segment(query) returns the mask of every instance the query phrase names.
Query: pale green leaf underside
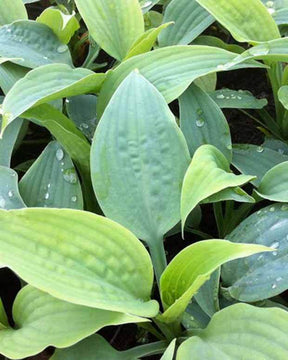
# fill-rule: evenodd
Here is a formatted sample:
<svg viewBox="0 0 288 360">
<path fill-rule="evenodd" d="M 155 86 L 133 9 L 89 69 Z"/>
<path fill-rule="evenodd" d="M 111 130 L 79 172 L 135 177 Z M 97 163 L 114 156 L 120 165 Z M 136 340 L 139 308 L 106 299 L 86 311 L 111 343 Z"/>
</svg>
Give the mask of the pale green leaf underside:
<svg viewBox="0 0 288 360">
<path fill-rule="evenodd" d="M 180 220 L 180 194 L 183 178 L 189 163 L 190 157 L 184 137 L 176 123 L 175 119 L 164 99 L 154 86 L 138 73 L 133 72 L 123 82 L 114 94 L 101 119 L 94 136 L 91 154 L 91 164 L 92 180 L 95 192 L 100 205 L 105 215 L 124 225 L 132 231 L 140 238 L 151 245 L 160 238 Z"/>
<path fill-rule="evenodd" d="M 160 286 L 161 296 L 165 311 L 163 314 L 158 316 L 161 321 L 166 322 L 172 322 L 176 320 L 183 314 L 191 299 L 205 282 L 209 279 L 211 274 L 221 265 L 229 261 L 248 256 L 261 252 L 269 250 L 267 247 L 259 245 L 241 244 L 236 244 L 223 240 L 206 240 L 194 244 L 181 251 L 171 262 L 165 270 L 161 277 Z"/>
<path fill-rule="evenodd" d="M 211 145 L 203 145 L 197 149 L 194 155 L 191 163 L 185 175 L 183 183 L 181 198 L 181 211 L 182 229 L 184 226 L 188 215 L 195 207 L 199 203 L 203 200 L 227 188 L 234 188 L 243 185 L 249 181 L 253 180 L 253 176 L 240 175 L 236 175 L 230 172 L 229 163 L 222 153 L 218 149 Z"/>
<path fill-rule="evenodd" d="M 8 167 L 0 166 L 0 209 L 10 210 L 11 209 L 18 209 L 26 207 L 19 193 L 18 186 L 18 176 L 16 172 Z"/>
<path fill-rule="evenodd" d="M 62 208 L 83 209 L 83 200 L 81 186 L 75 169 L 70 157 L 60 145 L 60 144 L 54 141 L 47 146 L 37 160 L 33 164 L 20 181 L 19 188 L 21 194 L 25 202 L 28 207 L 41 207 Z"/>
<path fill-rule="evenodd" d="M 62 43 L 49 27 L 43 24 L 38 23 L 34 21 L 22 20 L 23 21 L 18 21 L 0 28 L 0 56 L 14 58 L 22 58 L 19 60 L 10 60 L 13 62 L 17 63 L 22 66 L 33 68 L 53 63 L 63 63 L 72 66 L 72 59 L 68 47 Z"/>
<path fill-rule="evenodd" d="M 268 309 L 259 308 L 245 304 L 237 304 L 228 307 L 214 315 L 207 328 L 184 342 L 179 348 L 176 359 L 181 360 L 193 359 L 212 360 L 218 359 L 225 360 L 241 360 L 245 359 L 254 360 L 285 360 L 288 356 L 288 345 L 287 341 L 288 323 L 288 313 L 281 309 L 272 308 Z"/>
<path fill-rule="evenodd" d="M 194 0 L 172 0 L 165 10 L 163 22 L 175 21 L 173 26 L 163 31 L 159 37 L 159 44 L 161 47 L 171 45 L 186 45 L 190 43 L 216 20 L 209 13 Z"/>
<path fill-rule="evenodd" d="M 166 47 L 133 57 L 120 64 L 116 69 L 109 73 L 100 93 L 98 109 L 98 114 L 101 115 L 116 89 L 128 74 L 135 69 L 139 69 L 140 73 L 148 79 L 162 94 L 168 103 L 174 100 L 183 93 L 188 86 L 197 78 L 215 72 L 220 71 L 233 70 L 238 68 L 257 67 L 264 67 L 260 64 L 253 61 L 241 64 L 247 59 L 240 59 L 233 63 L 236 57 L 234 53 L 218 48 L 203 46 L 189 46 L 181 45 L 177 46 Z"/>
<path fill-rule="evenodd" d="M 77 304 L 89 306 L 106 310 L 125 312 L 142 316 L 156 316 L 159 307 L 155 301 L 149 301 L 153 278 L 153 271 L 150 258 L 145 248 L 133 234 L 118 224 L 106 218 L 86 212 L 67 209 L 29 208 L 24 210 L 0 211 L 0 225 L 1 229 L 0 240 L 0 263 L 7 265 L 28 283 L 60 299 Z"/>
<path fill-rule="evenodd" d="M 170 344 L 167 349 L 163 355 L 160 360 L 173 360 L 176 344 L 176 339 L 174 339 Z"/>
<path fill-rule="evenodd" d="M 13 316 L 17 330 L 11 328 L 1 329 L 0 334 L 0 353 L 10 359 L 22 359 L 39 353 L 47 347 L 52 345 L 59 348 L 65 348 L 74 344 L 97 331 L 103 327 L 143 321 L 143 319 L 126 314 L 116 312 L 101 310 L 72 304 L 57 299 L 47 294 L 28 285 L 23 288 L 18 294 L 13 306 Z"/>
<path fill-rule="evenodd" d="M 219 0 L 216 2 L 213 0 L 195 0 L 208 11 L 225 27 L 230 31 L 232 35 L 237 41 L 254 43 L 268 41 L 273 39 L 280 38 L 280 34 L 277 25 L 268 11 L 262 3 L 258 0 L 228 0 L 230 1 L 223 0 Z"/>
<path fill-rule="evenodd" d="M 52 64 L 37 68 L 29 72 L 26 76 L 15 83 L 5 98 L 3 105 L 3 119 L 2 130 L 6 125 L 14 120 L 18 116 L 33 106 L 39 105 L 57 99 L 89 92 L 97 92 L 106 75 L 94 73 L 87 69 L 81 68 L 73 69 L 67 65 L 61 64 Z"/>
<path fill-rule="evenodd" d="M 223 286 L 228 288 L 229 293 L 232 297 L 241 301 L 252 302 L 258 301 L 278 295 L 288 289 L 288 245 L 287 241 L 288 223 L 288 204 L 274 204 L 253 214 L 246 219 L 227 236 L 230 241 L 239 243 L 244 242 L 259 244 L 272 247 L 274 252 L 256 255 L 244 260 L 239 260 L 223 265 L 222 272 Z"/>
<path fill-rule="evenodd" d="M 69 42 L 75 31 L 79 29 L 80 25 L 74 13 L 70 15 L 65 14 L 58 9 L 50 7 L 50 8 L 45 9 L 37 19 L 37 22 L 44 24 L 50 27 L 57 36 L 61 42 L 65 44 L 69 43 Z"/>
<path fill-rule="evenodd" d="M 133 44 L 136 40 L 144 31 L 144 22 L 140 5 L 138 0 L 75 0 L 76 5 L 88 28 L 90 34 L 97 43 L 110 55 L 119 60 L 122 60 L 127 54 Z"/>
<path fill-rule="evenodd" d="M 0 3 L 0 26 L 11 23 L 14 21 L 22 19 L 27 19 L 28 17 L 25 7 L 22 1 L 23 0 L 17 0 L 9 1 L 1 0 Z"/>
<path fill-rule="evenodd" d="M 230 162 L 232 158 L 232 146 L 229 126 L 223 113 L 216 103 L 205 92 L 195 85 L 193 83 L 181 96 L 179 99 L 180 111 L 180 127 L 186 139 L 191 155 L 193 155 L 199 146 L 206 144 L 211 144 L 220 150 Z"/>
</svg>

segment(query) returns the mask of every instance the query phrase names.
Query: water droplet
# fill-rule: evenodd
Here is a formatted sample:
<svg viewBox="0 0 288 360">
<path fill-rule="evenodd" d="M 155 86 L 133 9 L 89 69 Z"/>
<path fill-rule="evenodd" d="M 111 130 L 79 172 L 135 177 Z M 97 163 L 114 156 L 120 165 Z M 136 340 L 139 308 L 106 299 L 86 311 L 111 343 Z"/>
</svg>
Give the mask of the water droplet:
<svg viewBox="0 0 288 360">
<path fill-rule="evenodd" d="M 147 1 L 142 5 L 142 9 L 145 9 L 152 5 L 154 3 L 151 1 Z"/>
<path fill-rule="evenodd" d="M 257 261 L 259 261 L 263 258 L 263 254 L 262 254 L 258 256 Z"/>
<path fill-rule="evenodd" d="M 77 200 L 77 196 L 72 196 L 71 199 L 72 202 L 76 202 Z"/>
<path fill-rule="evenodd" d="M 56 153 L 56 157 L 58 161 L 61 161 L 64 157 L 64 153 L 62 149 L 60 148 L 58 149 L 57 149 Z"/>
<path fill-rule="evenodd" d="M 201 118 L 196 121 L 196 126 L 200 128 L 204 126 L 205 122 L 204 119 Z"/>
<path fill-rule="evenodd" d="M 63 44 L 61 45 L 57 48 L 57 52 L 59 53 L 63 53 L 67 51 L 68 49 L 67 45 Z"/>
<path fill-rule="evenodd" d="M 51 185 L 50 182 L 47 186 L 48 190 L 51 186 Z"/>
<path fill-rule="evenodd" d="M 279 282 L 284 279 L 282 277 L 278 277 L 277 276 L 276 281 Z"/>
<path fill-rule="evenodd" d="M 218 94 L 220 95 L 217 95 L 217 99 L 223 99 L 226 97 L 222 94 Z"/>
<path fill-rule="evenodd" d="M 89 128 L 88 124 L 84 123 L 81 123 L 80 128 L 84 129 L 88 129 Z"/>
<path fill-rule="evenodd" d="M 77 182 L 77 176 L 74 168 L 68 168 L 70 169 L 66 169 L 63 173 L 63 176 L 65 181 L 71 184 L 76 184 Z"/>
<path fill-rule="evenodd" d="M 66 99 L 65 102 L 68 103 L 71 101 L 68 99 Z"/>
<path fill-rule="evenodd" d="M 242 97 L 241 96 L 237 96 L 237 99 L 242 100 Z"/>
<path fill-rule="evenodd" d="M 284 150 L 282 149 L 278 149 L 278 153 L 282 155 L 284 154 Z"/>
<path fill-rule="evenodd" d="M 232 144 L 229 144 L 225 147 L 229 150 L 232 150 Z"/>
<path fill-rule="evenodd" d="M 63 166 L 64 166 L 64 162 L 61 162 L 60 165 Z"/>
<path fill-rule="evenodd" d="M 266 5 L 268 8 L 270 7 L 273 7 L 274 6 L 274 2 L 272 1 L 268 1 L 267 0 Z"/>
<path fill-rule="evenodd" d="M 0 197 L 0 208 L 4 209 L 6 204 L 6 203 L 5 199 L 1 196 Z"/>
<path fill-rule="evenodd" d="M 16 173 L 14 172 L 12 173 L 11 174 L 12 177 L 16 177 Z"/>
<path fill-rule="evenodd" d="M 256 150 L 258 153 L 262 153 L 264 150 L 265 149 L 261 146 L 258 146 Z"/>
<path fill-rule="evenodd" d="M 51 195 L 47 192 L 44 197 L 46 199 L 44 200 L 48 200 L 50 196 Z"/>
<path fill-rule="evenodd" d="M 278 242 L 274 242 L 270 247 L 273 249 L 278 249 L 279 247 L 279 242 L 277 241 Z"/>
<path fill-rule="evenodd" d="M 197 109 L 197 113 L 200 117 L 203 113 L 203 110 L 200 108 Z"/>
<path fill-rule="evenodd" d="M 275 11 L 275 9 L 271 8 L 269 8 L 267 9 L 270 14 L 272 15 Z"/>
<path fill-rule="evenodd" d="M 270 212 L 274 212 L 275 211 L 275 207 L 272 206 L 269 210 Z"/>
<path fill-rule="evenodd" d="M 283 211 L 287 211 L 288 209 L 288 204 L 285 204 L 281 206 L 281 210 Z"/>
<path fill-rule="evenodd" d="M 274 284 L 272 285 L 272 289 L 274 289 L 278 286 L 275 284 Z"/>
<path fill-rule="evenodd" d="M 217 70 L 225 70 L 225 66 L 226 65 L 221 64 L 217 65 Z"/>
<path fill-rule="evenodd" d="M 269 53 L 270 49 L 270 48 L 268 44 L 263 44 L 251 48 L 250 50 L 249 48 L 249 54 L 251 54 L 253 56 L 258 56 L 267 55 Z"/>
<path fill-rule="evenodd" d="M 14 196 L 14 193 L 11 189 L 8 193 L 8 197 L 11 198 Z"/>
<path fill-rule="evenodd" d="M 43 56 L 43 59 L 48 60 L 48 57 L 47 56 Z"/>
</svg>

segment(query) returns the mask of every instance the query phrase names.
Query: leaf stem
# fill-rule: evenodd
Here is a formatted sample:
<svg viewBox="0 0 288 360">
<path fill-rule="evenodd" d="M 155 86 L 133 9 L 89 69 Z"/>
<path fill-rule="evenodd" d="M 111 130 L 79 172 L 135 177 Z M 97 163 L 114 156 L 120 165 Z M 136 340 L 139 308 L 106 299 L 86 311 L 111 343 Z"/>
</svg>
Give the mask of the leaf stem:
<svg viewBox="0 0 288 360">
<path fill-rule="evenodd" d="M 164 245 L 163 242 L 163 237 L 161 236 L 162 237 L 156 239 L 156 242 L 155 240 L 149 242 L 149 248 L 152 261 L 156 278 L 159 287 L 160 283 L 160 278 L 163 272 L 167 266 L 167 262 Z"/>
<path fill-rule="evenodd" d="M 219 202 L 213 204 L 214 214 L 217 226 L 219 238 L 220 237 L 221 239 L 224 231 L 224 220 L 222 207 L 222 203 L 221 202 L 217 203 Z"/>
<path fill-rule="evenodd" d="M 165 341 L 158 341 L 160 342 L 156 342 L 149 344 L 142 345 L 125 351 L 124 353 L 130 358 L 135 360 L 141 357 L 143 357 L 160 354 L 164 353 L 168 345 L 169 344 Z"/>
</svg>

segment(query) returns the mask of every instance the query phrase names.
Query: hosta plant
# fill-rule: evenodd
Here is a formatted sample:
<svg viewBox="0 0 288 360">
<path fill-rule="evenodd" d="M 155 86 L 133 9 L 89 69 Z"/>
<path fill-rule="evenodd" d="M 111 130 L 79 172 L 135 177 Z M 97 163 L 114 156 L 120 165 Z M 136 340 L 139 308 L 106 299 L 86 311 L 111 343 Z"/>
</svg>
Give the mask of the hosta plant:
<svg viewBox="0 0 288 360">
<path fill-rule="evenodd" d="M 190 359 L 213 360 L 284 360 L 288 358 L 287 266 L 288 256 L 288 90 L 287 46 L 288 2 L 284 0 L 263 2 L 259 0 L 161 0 L 59 0 L 47 2 L 12 0 L 0 2 L 0 61 L 1 115 L 0 164 L 0 267 L 0 354 L 5 359 L 44 358 L 54 360 L 139 359 L 186 360 Z M 220 88 L 218 80 L 222 73 L 239 71 L 267 74 L 265 88 L 274 99 L 259 98 L 245 89 Z M 263 144 L 233 144 L 229 123 L 226 118 L 231 109 L 255 121 L 262 135 Z M 115 345 L 122 329 L 127 329 L 131 342 Z"/>
</svg>

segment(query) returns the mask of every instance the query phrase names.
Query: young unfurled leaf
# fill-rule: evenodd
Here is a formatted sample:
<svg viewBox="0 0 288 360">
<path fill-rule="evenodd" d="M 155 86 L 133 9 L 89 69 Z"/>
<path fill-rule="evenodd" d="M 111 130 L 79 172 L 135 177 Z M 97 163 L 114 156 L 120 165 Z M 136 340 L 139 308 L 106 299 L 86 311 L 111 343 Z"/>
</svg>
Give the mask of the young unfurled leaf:
<svg viewBox="0 0 288 360">
<path fill-rule="evenodd" d="M 146 319 L 139 318 L 128 314 L 90 308 L 85 306 L 81 306 L 62 301 L 28 285 L 23 288 L 18 294 L 13 306 L 13 316 L 15 324 L 15 330 L 9 327 L 0 330 L 0 353 L 10 359 L 22 359 L 37 354 L 50 345 L 61 348 L 65 348 L 92 334 L 106 326 L 117 325 L 128 323 L 141 322 Z"/>
<path fill-rule="evenodd" d="M 46 207 L 83 209 L 83 200 L 81 186 L 75 169 L 70 157 L 60 145 L 60 144 L 53 140 L 45 149 L 38 159 L 33 164 L 20 181 L 19 188 L 21 194 L 27 206 L 32 207 Z"/>
<path fill-rule="evenodd" d="M 74 35 L 75 31 L 79 29 L 80 26 L 74 12 L 72 15 L 68 14 L 69 15 L 65 14 L 60 10 L 56 8 L 52 7 L 45 9 L 37 19 L 37 22 L 44 24 L 50 27 L 57 36 L 61 42 L 65 44 L 69 43 L 70 39 Z"/>
<path fill-rule="evenodd" d="M 0 166 L 0 209 L 4 209 L 8 210 L 11 209 L 18 209 L 26 207 L 19 193 L 18 186 L 18 176 L 16 172 L 8 167 Z"/>
<path fill-rule="evenodd" d="M 172 0 L 165 9 L 163 22 L 175 21 L 173 26 L 163 31 L 159 37 L 159 43 L 161 47 L 171 45 L 186 45 L 190 43 L 216 20 L 202 7 L 198 4 L 196 0 Z"/>
<path fill-rule="evenodd" d="M 133 44 L 136 40 L 144 31 L 144 22 L 140 5 L 138 0 L 83 0 L 75 0 L 76 5 L 86 24 L 93 39 L 110 55 L 119 60 L 122 60 L 127 54 Z"/>
<path fill-rule="evenodd" d="M 214 315 L 206 330 L 195 332 L 195 336 L 193 336 L 181 344 L 177 353 L 176 360 L 186 360 L 194 357 L 203 360 L 213 360 L 217 359 L 234 360 L 251 359 L 272 360 L 285 360 L 288 356 L 287 334 L 288 328 L 288 313 L 281 309 L 273 308 L 267 309 L 259 308 L 245 304 L 237 304 L 228 307 Z"/>
<path fill-rule="evenodd" d="M 72 96 L 89 92 L 97 92 L 105 78 L 105 74 L 95 73 L 87 69 L 81 68 L 73 69 L 67 65 L 61 64 L 52 64 L 37 68 L 31 71 L 23 78 L 16 82 L 7 95 L 3 103 L 3 115 L 2 130 L 18 116 L 32 107 L 38 105 L 60 98 Z"/>
<path fill-rule="evenodd" d="M 230 162 L 232 158 L 232 146 L 229 126 L 225 117 L 218 105 L 202 90 L 193 83 L 181 96 L 179 99 L 180 109 L 180 127 L 186 139 L 191 154 L 192 156 L 201 145 L 208 144 L 213 145 L 221 151 Z"/>
<path fill-rule="evenodd" d="M 201 145 L 195 153 L 184 178 L 181 197 L 181 212 L 182 228 L 184 228 L 185 222 L 189 214 L 195 207 L 199 203 L 209 197 L 227 188 L 234 188 L 243 185 L 249 181 L 253 180 L 254 176 L 236 175 L 230 172 L 229 163 L 223 154 L 218 149 L 211 145 Z"/>
<path fill-rule="evenodd" d="M 62 43 L 48 26 L 33 21 L 29 21 L 21 20 L 0 28 L 0 56 L 7 57 L 22 58 L 19 60 L 10 60 L 13 62 L 17 63 L 22 66 L 33 68 L 53 63 L 63 63 L 72 66 L 72 59 L 68 47 Z"/>
<path fill-rule="evenodd" d="M 254 43 L 268 41 L 273 39 L 280 38 L 280 34 L 277 25 L 263 4 L 258 0 L 228 0 L 230 1 L 223 0 L 219 0 L 216 2 L 213 0 L 195 0 L 208 11 L 225 27 L 230 31 L 232 35 L 237 41 Z"/>
<path fill-rule="evenodd" d="M 122 226 L 108 219 L 86 212 L 68 209 L 28 208 L 23 210 L 0 211 L 0 262 L 12 269 L 24 280 L 30 284 L 60 299 L 73 303 L 102 309 L 123 312 L 141 316 L 154 317 L 158 311 L 158 302 L 149 300 L 153 281 L 153 271 L 151 262 L 148 252 L 136 237 Z"/>
<path fill-rule="evenodd" d="M 11 23 L 14 21 L 28 18 L 26 10 L 22 0 L 15 0 L 11 1 L 0 1 L 0 26 Z"/>
<path fill-rule="evenodd" d="M 158 316 L 159 320 L 166 322 L 174 322 L 183 314 L 191 299 L 205 282 L 209 279 L 211 274 L 220 266 L 226 262 L 265 251 L 270 251 L 267 247 L 260 245 L 240 244 L 236 244 L 223 240 L 206 240 L 194 244 L 184 249 L 173 259 L 164 272 L 161 278 L 160 285 L 161 297 L 165 310 L 163 314 Z"/>
<path fill-rule="evenodd" d="M 253 302 L 272 297 L 288 289 L 288 245 L 287 241 L 288 225 L 288 204 L 274 204 L 251 215 L 245 220 L 230 234 L 227 237 L 230 241 L 239 243 L 246 242 L 270 246 L 274 251 L 270 253 L 265 253 L 253 256 L 243 260 L 238 260 L 230 263 L 223 266 L 222 271 L 223 286 L 228 288 L 229 293 L 232 297 L 241 301 Z"/>
</svg>

